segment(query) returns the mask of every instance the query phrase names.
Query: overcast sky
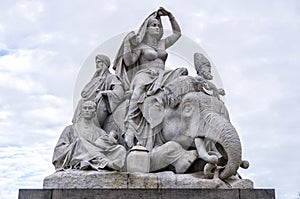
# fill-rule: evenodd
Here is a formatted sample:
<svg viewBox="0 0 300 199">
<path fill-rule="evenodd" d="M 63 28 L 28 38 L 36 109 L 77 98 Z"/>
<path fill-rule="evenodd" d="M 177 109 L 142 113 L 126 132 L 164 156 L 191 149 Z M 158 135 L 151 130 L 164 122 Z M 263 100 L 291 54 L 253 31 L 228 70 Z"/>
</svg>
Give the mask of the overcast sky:
<svg viewBox="0 0 300 199">
<path fill-rule="evenodd" d="M 172 12 L 180 24 L 184 37 L 189 38 L 203 49 L 212 61 L 222 80 L 226 95 L 226 103 L 232 122 L 238 131 L 242 142 L 243 158 L 249 160 L 251 165 L 249 169 L 240 171 L 241 175 L 254 181 L 256 188 L 275 188 L 277 198 L 296 199 L 300 188 L 300 163 L 299 159 L 300 127 L 300 92 L 299 85 L 300 65 L 300 1 L 286 0 L 219 1 L 215 0 L 175 1 L 141 0 L 121 1 L 65 1 L 18 1 L 2 0 L 0 10 L 0 198 L 17 198 L 19 188 L 42 188 L 43 179 L 55 171 L 51 163 L 53 149 L 64 127 L 70 124 L 73 112 L 73 98 L 77 77 L 83 64 L 92 52 L 108 40 L 122 33 L 137 29 L 146 17 L 161 5 Z M 110 55 L 111 60 L 115 57 Z"/>
</svg>

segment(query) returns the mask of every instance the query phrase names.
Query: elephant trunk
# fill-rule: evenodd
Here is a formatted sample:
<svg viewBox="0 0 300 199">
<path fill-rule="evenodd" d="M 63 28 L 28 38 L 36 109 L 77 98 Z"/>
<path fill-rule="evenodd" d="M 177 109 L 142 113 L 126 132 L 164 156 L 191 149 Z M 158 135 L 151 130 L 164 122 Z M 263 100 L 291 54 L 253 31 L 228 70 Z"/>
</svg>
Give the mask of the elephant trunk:
<svg viewBox="0 0 300 199">
<path fill-rule="evenodd" d="M 205 137 L 216 142 L 216 146 L 218 150 L 221 154 L 227 161 L 224 169 L 220 170 L 219 178 L 223 180 L 233 175 L 235 175 L 241 163 L 241 156 L 242 152 L 240 139 L 234 127 L 228 120 L 221 116 L 214 113 L 210 112 L 206 114 L 204 121 L 206 121 L 204 124 L 204 132 L 207 132 Z"/>
<path fill-rule="evenodd" d="M 227 163 L 224 169 L 220 171 L 220 177 L 221 179 L 225 179 L 233 175 L 235 175 L 240 165 L 241 161 L 241 152 L 242 152 L 240 140 L 238 135 L 236 131 L 232 125 L 229 125 L 232 127 L 230 131 L 231 132 L 225 133 L 225 134 L 220 143 L 220 144 L 226 153 L 227 155 Z"/>
</svg>

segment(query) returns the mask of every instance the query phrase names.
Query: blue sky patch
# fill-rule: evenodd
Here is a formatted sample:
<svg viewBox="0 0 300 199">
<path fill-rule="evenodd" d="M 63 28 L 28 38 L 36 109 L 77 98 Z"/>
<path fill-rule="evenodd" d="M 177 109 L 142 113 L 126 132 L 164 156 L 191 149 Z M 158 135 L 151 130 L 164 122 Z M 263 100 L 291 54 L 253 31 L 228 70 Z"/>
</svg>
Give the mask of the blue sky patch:
<svg viewBox="0 0 300 199">
<path fill-rule="evenodd" d="M 0 57 L 3 56 L 10 54 L 9 53 L 9 51 L 7 50 L 1 49 L 0 52 Z"/>
</svg>

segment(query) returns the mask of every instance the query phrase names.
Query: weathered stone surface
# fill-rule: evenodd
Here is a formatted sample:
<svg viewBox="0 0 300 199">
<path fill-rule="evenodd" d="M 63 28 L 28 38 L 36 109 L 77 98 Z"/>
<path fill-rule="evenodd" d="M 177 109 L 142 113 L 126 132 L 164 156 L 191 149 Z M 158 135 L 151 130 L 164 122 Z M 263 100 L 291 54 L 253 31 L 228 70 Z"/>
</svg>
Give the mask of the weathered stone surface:
<svg viewBox="0 0 300 199">
<path fill-rule="evenodd" d="M 200 188 L 198 187 L 205 188 L 229 188 L 224 182 L 219 179 L 203 179 L 203 174 L 199 172 L 196 172 L 198 173 L 180 175 L 176 175 L 176 182 L 177 186 L 184 188 Z"/>
<path fill-rule="evenodd" d="M 97 171 L 87 171 L 73 170 L 69 170 L 71 171 L 57 172 L 45 178 L 44 181 L 43 187 L 46 188 L 102 188 L 127 188 L 128 174 L 120 172 L 112 171 L 105 171 L 101 172 Z"/>
<path fill-rule="evenodd" d="M 19 199 L 83 199 L 81 198 L 90 199 L 98 199 L 107 198 L 112 199 L 116 198 L 121 199 L 133 199 L 137 198 L 142 199 L 146 198 L 149 199 L 162 199 L 166 198 L 179 199 L 187 198 L 192 199 L 199 199 L 203 198 L 208 199 L 275 199 L 275 193 L 274 189 L 45 189 L 41 190 L 37 189 L 27 190 L 22 190 L 22 188 L 19 192 Z"/>
<path fill-rule="evenodd" d="M 172 172 L 146 173 L 134 173 L 110 171 L 91 171 L 69 170 L 71 171 L 57 172 L 45 178 L 43 187 L 49 189 L 61 189 L 84 188 L 96 188 L 119 189 L 173 189 L 180 188 L 193 189 L 217 188 L 221 189 L 242 188 L 253 189 L 253 182 L 247 179 L 239 179 L 232 177 L 224 182 L 219 179 L 203 179 L 203 172 L 197 172 L 189 174 L 175 174 Z"/>
<path fill-rule="evenodd" d="M 238 180 L 236 178 L 232 177 L 230 178 L 225 180 L 226 183 L 230 185 L 231 188 L 247 189 L 249 189 L 249 187 L 254 187 L 254 186 L 252 181 L 248 179 Z"/>
<path fill-rule="evenodd" d="M 157 173 L 158 178 L 159 188 L 176 188 L 177 186 L 176 175 L 173 174 L 175 173 L 168 171 L 164 171 L 166 172 L 161 172 Z"/>
<path fill-rule="evenodd" d="M 259 199 L 275 199 L 275 190 L 273 189 L 241 189 L 240 192 L 240 199 L 248 199 L 252 198 Z"/>
<path fill-rule="evenodd" d="M 90 199 L 115 199 L 113 198 L 119 199 L 123 198 L 125 199 L 146 198 L 154 199 L 158 198 L 157 195 L 157 189 L 156 191 L 152 190 L 139 190 L 133 189 L 135 190 L 131 190 L 125 189 L 127 190 L 121 189 L 116 190 L 108 189 L 100 189 L 102 190 L 96 189 L 75 190 L 64 190 L 60 189 L 58 190 L 53 190 L 52 198 L 55 199 L 83 199 L 81 198 Z"/>
<path fill-rule="evenodd" d="M 34 190 L 30 189 L 20 189 L 19 191 L 19 195 L 18 199 L 52 199 L 52 190 L 47 190 L 43 189 L 45 190 L 37 189 Z"/>
<path fill-rule="evenodd" d="M 207 199 L 239 199 L 239 191 L 237 190 L 230 190 L 210 189 L 165 189 L 167 190 L 162 190 L 162 196 L 161 198 L 184 199 L 182 198 L 197 199 L 202 199 L 200 198 Z"/>
<path fill-rule="evenodd" d="M 158 176 L 157 174 L 151 173 L 140 173 L 134 172 L 136 173 L 129 173 L 128 176 L 128 187 L 126 188 L 133 189 L 138 189 L 142 188 L 151 189 L 156 189 L 159 187 Z"/>
</svg>

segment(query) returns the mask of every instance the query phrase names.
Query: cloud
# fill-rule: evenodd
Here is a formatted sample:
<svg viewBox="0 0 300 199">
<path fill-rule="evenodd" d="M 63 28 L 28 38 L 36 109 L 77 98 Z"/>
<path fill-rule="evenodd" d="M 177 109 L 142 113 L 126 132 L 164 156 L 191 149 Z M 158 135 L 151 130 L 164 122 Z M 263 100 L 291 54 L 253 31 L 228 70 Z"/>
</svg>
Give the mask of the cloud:
<svg viewBox="0 0 300 199">
<path fill-rule="evenodd" d="M 48 146 L 44 144 L 33 144 L 29 146 L 20 146 L 0 147 L 0 171 L 1 169 L 0 178 L 0 191 L 1 195 L 5 198 L 17 198 L 18 194 L 17 190 L 20 188 L 42 188 L 42 180 L 45 176 L 49 175 L 49 171 L 54 171 L 53 167 L 48 163 L 51 162 L 51 157 L 52 149 Z"/>
<path fill-rule="evenodd" d="M 262 2 L 257 0 L 247 2 L 232 0 L 225 3 L 217 1 L 205 1 L 178 2 L 168 1 L 134 1 L 92 1 L 88 3 L 69 1 L 1 1 L 0 32 L 0 123 L 0 197 L 16 198 L 18 188 L 41 188 L 43 178 L 53 172 L 51 161 L 52 151 L 63 128 L 70 123 L 72 116 L 72 98 L 77 75 L 81 65 L 93 50 L 103 42 L 116 35 L 138 29 L 145 17 L 161 5 L 173 12 L 180 24 L 184 35 L 199 43 L 214 63 L 221 77 L 227 94 L 226 103 L 233 123 L 236 127 L 242 140 L 244 157 L 250 161 L 251 166 L 249 170 L 241 171 L 243 177 L 253 179 L 257 187 L 276 187 L 277 198 L 295 198 L 299 190 L 299 174 L 300 163 L 296 156 L 299 142 L 299 108 L 298 103 L 300 99 L 299 84 L 300 42 L 298 35 L 300 31 L 299 2 L 291 0 L 283 1 Z M 165 19 L 164 24 L 170 23 Z M 174 64 L 171 59 L 168 63 Z"/>
<path fill-rule="evenodd" d="M 27 146 L 36 143 L 47 143 L 51 142 L 53 146 L 64 126 L 70 123 L 72 112 L 72 105 L 65 99 L 50 95 L 41 95 L 28 95 L 20 96 L 22 99 L 9 103 L 5 101 L 1 107 L 0 116 L 0 146 L 19 145 Z"/>
</svg>

